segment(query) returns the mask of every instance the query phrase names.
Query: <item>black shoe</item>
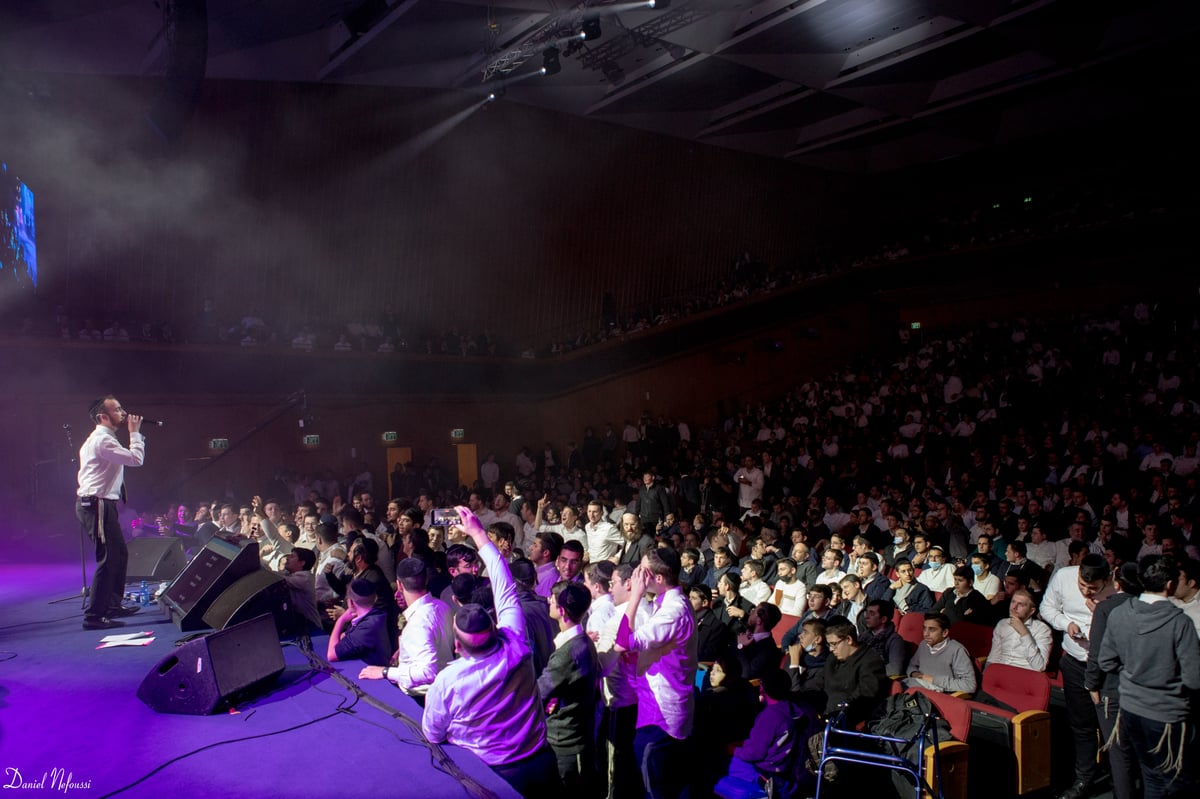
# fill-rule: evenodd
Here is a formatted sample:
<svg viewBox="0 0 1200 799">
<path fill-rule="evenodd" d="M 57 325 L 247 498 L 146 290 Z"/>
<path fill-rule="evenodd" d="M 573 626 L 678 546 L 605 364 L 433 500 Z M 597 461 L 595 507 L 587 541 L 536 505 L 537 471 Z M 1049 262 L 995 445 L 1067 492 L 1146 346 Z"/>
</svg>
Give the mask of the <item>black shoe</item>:
<svg viewBox="0 0 1200 799">
<path fill-rule="evenodd" d="M 98 630 L 118 628 L 124 626 L 124 622 L 104 617 L 85 617 L 82 625 L 85 630 Z"/>
<path fill-rule="evenodd" d="M 1093 785 L 1089 782 L 1078 781 L 1073 784 L 1060 795 L 1058 799 L 1087 799 L 1093 792 Z"/>
<path fill-rule="evenodd" d="M 122 605 L 108 610 L 107 615 L 110 618 L 119 618 L 132 616 L 140 612 L 142 606 L 134 605 Z"/>
</svg>

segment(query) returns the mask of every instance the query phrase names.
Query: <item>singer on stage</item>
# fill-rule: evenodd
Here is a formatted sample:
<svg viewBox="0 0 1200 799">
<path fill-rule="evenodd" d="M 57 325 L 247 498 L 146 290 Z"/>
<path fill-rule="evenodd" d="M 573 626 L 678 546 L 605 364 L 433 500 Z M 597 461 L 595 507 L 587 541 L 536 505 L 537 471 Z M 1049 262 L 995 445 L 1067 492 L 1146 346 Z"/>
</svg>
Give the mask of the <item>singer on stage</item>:
<svg viewBox="0 0 1200 799">
<path fill-rule="evenodd" d="M 80 448 L 76 513 L 83 530 L 95 544 L 96 565 L 82 627 L 89 630 L 106 629 L 124 626 L 116 617 L 134 615 L 140 608 L 122 605 L 129 552 L 119 524 L 117 503 L 124 491 L 124 466 L 142 466 L 145 456 L 144 438 L 140 431 L 143 417 L 128 414 L 113 396 L 109 395 L 93 401 L 88 413 L 97 426 Z M 128 427 L 130 443 L 127 449 L 118 441 L 117 430 L 123 425 Z"/>
</svg>

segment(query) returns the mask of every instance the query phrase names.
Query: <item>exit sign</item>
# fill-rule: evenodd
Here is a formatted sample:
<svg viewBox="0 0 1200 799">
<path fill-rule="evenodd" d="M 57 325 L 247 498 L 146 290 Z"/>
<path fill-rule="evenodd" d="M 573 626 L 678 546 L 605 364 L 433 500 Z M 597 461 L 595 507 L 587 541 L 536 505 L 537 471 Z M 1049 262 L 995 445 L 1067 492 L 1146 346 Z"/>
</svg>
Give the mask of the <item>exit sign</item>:
<svg viewBox="0 0 1200 799">
<path fill-rule="evenodd" d="M 308 448 L 315 448 L 320 446 L 320 435 L 314 434 L 311 434 L 303 436 L 303 445 Z"/>
<path fill-rule="evenodd" d="M 225 438 L 212 438 L 209 443 L 209 449 L 216 451 L 227 450 L 229 447 L 229 439 Z"/>
<path fill-rule="evenodd" d="M 387 431 L 382 433 L 381 438 L 384 443 L 393 443 L 398 441 L 398 433 L 395 431 Z"/>
<path fill-rule="evenodd" d="M 465 429 L 461 428 L 455 428 L 450 431 L 450 438 L 455 441 L 461 441 L 465 439 Z"/>
<path fill-rule="evenodd" d="M 910 330 L 920 330 L 922 325 L 921 326 L 921 322 L 910 322 Z"/>
</svg>

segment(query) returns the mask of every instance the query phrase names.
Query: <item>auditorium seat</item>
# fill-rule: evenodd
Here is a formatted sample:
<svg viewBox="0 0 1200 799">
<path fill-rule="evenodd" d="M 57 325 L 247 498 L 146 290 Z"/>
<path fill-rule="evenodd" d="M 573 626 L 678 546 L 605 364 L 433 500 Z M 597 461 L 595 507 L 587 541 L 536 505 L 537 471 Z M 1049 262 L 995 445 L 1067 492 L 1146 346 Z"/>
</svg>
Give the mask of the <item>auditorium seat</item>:
<svg viewBox="0 0 1200 799">
<path fill-rule="evenodd" d="M 1049 787 L 1051 777 L 1051 724 L 1049 711 L 1051 683 L 1046 674 L 1003 664 L 993 664 L 984 670 L 981 691 L 1013 709 L 1007 709 L 975 701 L 966 702 L 972 714 L 972 743 L 980 754 L 993 751 L 999 757 L 1007 757 L 1006 752 L 1012 751 L 1014 773 L 1010 777 L 1015 795 L 1021 796 Z"/>
</svg>

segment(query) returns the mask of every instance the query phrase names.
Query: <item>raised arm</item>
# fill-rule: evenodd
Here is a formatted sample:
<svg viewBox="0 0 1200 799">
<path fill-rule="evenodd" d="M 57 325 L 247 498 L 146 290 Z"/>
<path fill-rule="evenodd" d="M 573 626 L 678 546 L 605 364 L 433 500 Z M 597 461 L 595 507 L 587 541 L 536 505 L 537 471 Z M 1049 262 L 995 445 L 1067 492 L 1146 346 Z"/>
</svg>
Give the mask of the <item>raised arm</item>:
<svg viewBox="0 0 1200 799">
<path fill-rule="evenodd" d="M 500 554 L 495 544 L 489 540 L 480 522 L 470 509 L 464 506 L 457 506 L 456 510 L 460 518 L 462 531 L 469 537 L 475 545 L 485 566 L 492 585 L 497 623 L 498 628 L 508 630 L 521 641 L 526 641 L 526 626 L 515 584 L 508 565 Z"/>
<path fill-rule="evenodd" d="M 143 465 L 145 457 L 144 438 L 143 434 L 130 429 L 130 445 L 127 449 L 113 436 L 98 437 L 98 455 L 101 459 L 124 466 L 137 467 Z"/>
</svg>

